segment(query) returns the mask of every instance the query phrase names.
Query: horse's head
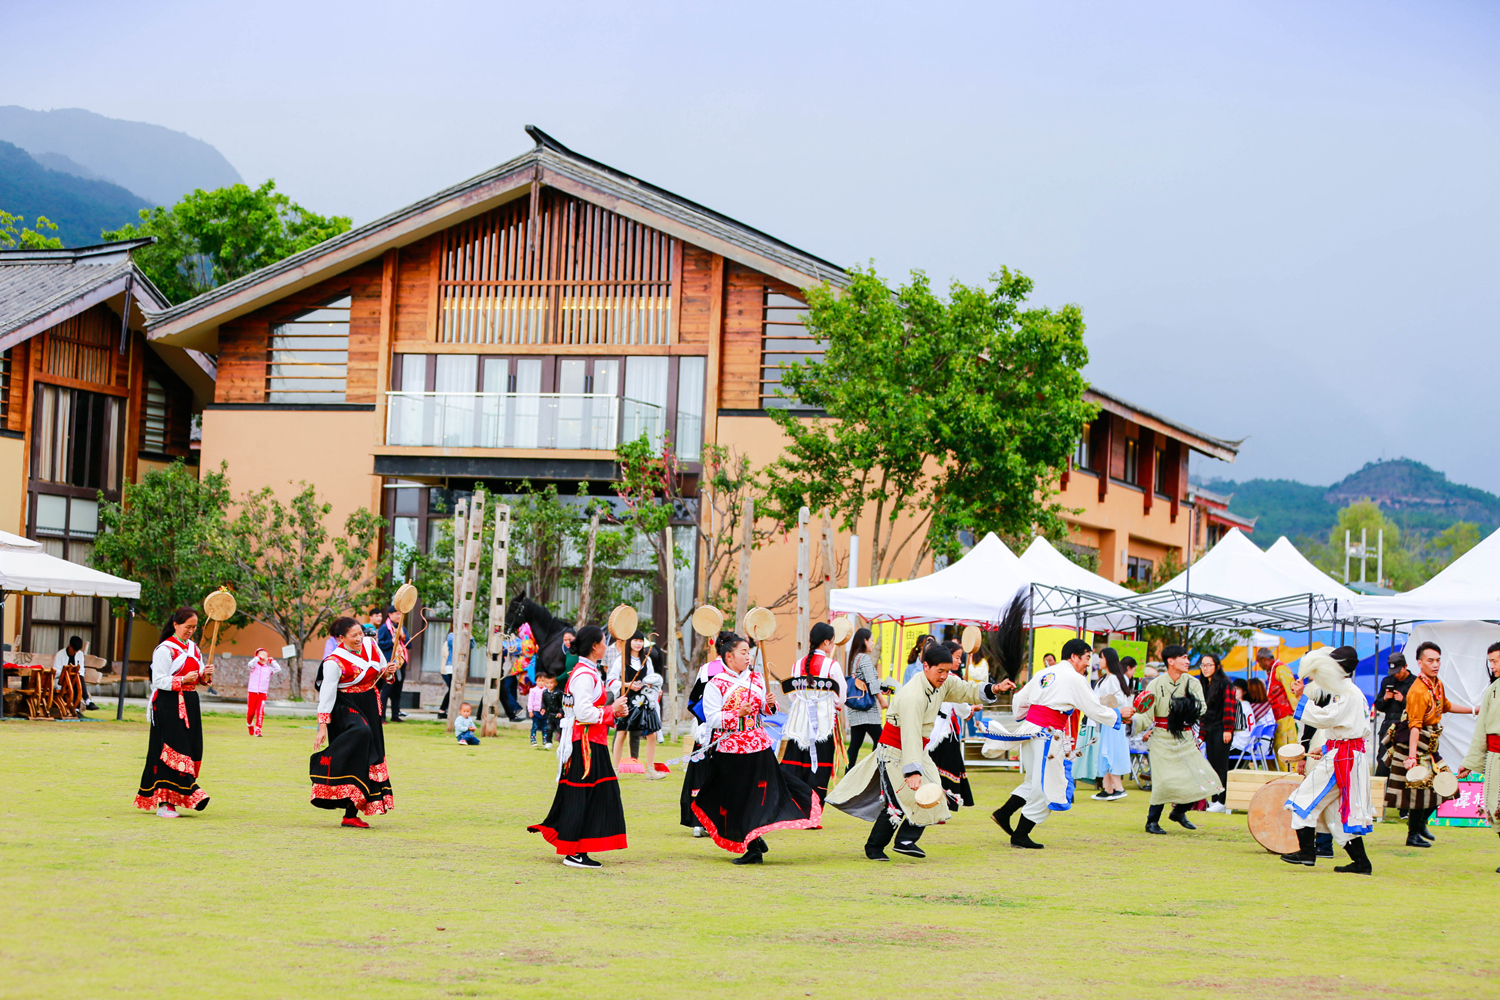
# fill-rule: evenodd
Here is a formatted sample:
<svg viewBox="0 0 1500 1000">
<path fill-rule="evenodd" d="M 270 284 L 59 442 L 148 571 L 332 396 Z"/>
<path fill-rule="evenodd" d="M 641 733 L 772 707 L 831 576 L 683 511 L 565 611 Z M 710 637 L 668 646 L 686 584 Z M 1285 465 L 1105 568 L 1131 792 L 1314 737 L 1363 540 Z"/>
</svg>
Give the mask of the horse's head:
<svg viewBox="0 0 1500 1000">
<path fill-rule="evenodd" d="M 515 634 L 526 619 L 526 612 L 527 599 L 525 593 L 521 591 L 509 603 L 507 607 L 504 628 L 505 632 L 509 634 Z"/>
</svg>

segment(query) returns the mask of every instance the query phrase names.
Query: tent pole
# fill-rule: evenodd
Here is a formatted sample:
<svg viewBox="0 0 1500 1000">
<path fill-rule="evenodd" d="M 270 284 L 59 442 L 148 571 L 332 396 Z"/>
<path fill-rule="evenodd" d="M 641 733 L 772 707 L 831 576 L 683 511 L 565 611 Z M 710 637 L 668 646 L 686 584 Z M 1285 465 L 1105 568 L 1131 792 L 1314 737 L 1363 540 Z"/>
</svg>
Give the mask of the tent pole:
<svg viewBox="0 0 1500 1000">
<path fill-rule="evenodd" d="M 122 721 L 125 696 L 126 681 L 128 674 L 128 664 L 132 641 L 133 623 L 136 607 L 134 600 L 129 600 L 128 604 L 124 643 L 124 648 L 122 653 L 117 704 L 117 721 Z"/>
<path fill-rule="evenodd" d="M 0 590 L 0 647 L 3 647 L 5 613 L 8 594 L 5 590 Z M 0 667 L 0 720 L 4 719 L 4 704 L 3 691 L 5 682 L 4 680 L 3 667 Z M 0 648 L 0 664 L 3 664 L 3 648 Z"/>
<path fill-rule="evenodd" d="M 1026 668 L 1028 680 L 1035 660 L 1034 610 L 1035 586 L 1033 582 L 1028 588 L 1027 627 L 1028 648 L 1026 662 Z M 1018 664 L 1018 669 L 1016 677 L 1020 676 Z"/>
</svg>

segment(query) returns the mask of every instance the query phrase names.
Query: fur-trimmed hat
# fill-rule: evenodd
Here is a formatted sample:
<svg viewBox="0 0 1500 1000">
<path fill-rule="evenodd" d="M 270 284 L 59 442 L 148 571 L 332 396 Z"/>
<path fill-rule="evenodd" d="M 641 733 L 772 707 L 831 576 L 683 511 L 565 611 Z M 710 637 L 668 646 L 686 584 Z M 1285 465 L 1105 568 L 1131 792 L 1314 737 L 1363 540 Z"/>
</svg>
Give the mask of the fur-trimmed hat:
<svg viewBox="0 0 1500 1000">
<path fill-rule="evenodd" d="M 1359 659 L 1358 653 L 1354 646 L 1345 645 L 1337 648 L 1332 651 L 1331 655 L 1343 669 L 1346 675 L 1352 677 L 1357 670 Z"/>
</svg>

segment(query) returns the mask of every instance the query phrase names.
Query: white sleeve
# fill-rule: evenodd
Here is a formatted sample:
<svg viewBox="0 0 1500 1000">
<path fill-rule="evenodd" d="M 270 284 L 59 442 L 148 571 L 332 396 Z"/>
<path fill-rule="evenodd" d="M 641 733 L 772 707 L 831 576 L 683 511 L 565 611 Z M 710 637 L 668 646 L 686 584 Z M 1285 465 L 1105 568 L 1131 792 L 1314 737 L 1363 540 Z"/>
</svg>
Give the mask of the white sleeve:
<svg viewBox="0 0 1500 1000">
<path fill-rule="evenodd" d="M 337 698 L 338 684 L 341 672 L 338 662 L 330 657 L 321 663 L 322 679 L 319 690 L 318 715 L 326 715 L 332 712 Z"/>
<path fill-rule="evenodd" d="M 654 690 L 659 691 L 664 685 L 663 675 L 657 671 L 653 662 L 648 655 L 645 660 L 647 671 L 642 679 L 645 692 L 649 694 Z"/>
<path fill-rule="evenodd" d="M 608 673 L 606 679 L 606 689 L 612 697 L 618 697 L 623 687 L 621 675 L 620 661 L 616 660 L 614 664 L 609 667 Z"/>
<path fill-rule="evenodd" d="M 1058 670 L 1057 677 L 1068 676 L 1073 689 L 1074 706 L 1091 720 L 1103 726 L 1112 727 L 1120 721 L 1122 715 L 1115 709 L 1105 707 L 1083 677 L 1072 670 Z"/>
<path fill-rule="evenodd" d="M 837 703 L 840 707 L 845 704 L 847 697 L 847 679 L 841 666 L 835 661 L 830 658 L 830 673 L 837 685 Z"/>
<path fill-rule="evenodd" d="M 272 658 L 270 665 L 270 672 L 273 674 L 281 672 L 282 668 L 278 661 Z"/>
<path fill-rule="evenodd" d="M 1018 721 L 1024 719 L 1031 705 L 1034 694 L 1034 687 L 1037 677 L 1033 678 L 1015 692 L 1012 698 L 1012 715 Z"/>
<path fill-rule="evenodd" d="M 60 675 L 67 663 L 68 659 L 68 655 L 66 650 L 60 650 L 55 654 L 53 668 L 55 675 Z"/>
<path fill-rule="evenodd" d="M 173 673 L 171 648 L 163 643 L 158 645 L 153 653 L 151 664 L 151 689 L 171 691 Z"/>
<path fill-rule="evenodd" d="M 602 718 L 602 710 L 594 704 L 599 692 L 591 674 L 575 671 L 569 679 L 568 692 L 574 697 L 573 712 L 574 719 L 581 723 L 590 724 L 599 722 Z"/>
<path fill-rule="evenodd" d="M 724 700 L 722 692 L 717 684 L 710 683 L 705 690 L 702 705 L 706 725 L 711 730 L 722 728 L 724 724 L 723 709 Z"/>
</svg>

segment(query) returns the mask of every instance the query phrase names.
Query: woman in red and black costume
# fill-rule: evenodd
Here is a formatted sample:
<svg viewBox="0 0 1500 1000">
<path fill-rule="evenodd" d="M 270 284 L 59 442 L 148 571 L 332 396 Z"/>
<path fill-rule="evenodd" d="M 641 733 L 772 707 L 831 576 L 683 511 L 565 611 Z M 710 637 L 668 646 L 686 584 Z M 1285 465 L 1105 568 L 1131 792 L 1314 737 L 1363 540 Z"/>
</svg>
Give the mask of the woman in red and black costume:
<svg viewBox="0 0 1500 1000">
<path fill-rule="evenodd" d="M 527 827 L 529 832 L 540 833 L 569 867 L 595 869 L 603 866 L 588 853 L 627 848 L 626 827 L 617 778 L 610 759 L 609 742 L 615 719 L 624 715 L 628 704 L 623 698 L 611 702 L 598 666 L 607 650 L 603 629 L 588 624 L 578 629 L 570 648 L 578 659 L 568 679 L 558 753 L 560 768 L 552 807 L 543 822 Z"/>
<path fill-rule="evenodd" d="M 847 696 L 847 682 L 841 666 L 832 655 L 835 632 L 833 626 L 825 622 L 818 622 L 811 627 L 809 638 L 809 654 L 794 665 L 791 677 L 783 685 L 791 700 L 782 734 L 785 741 L 781 765 L 791 777 L 799 777 L 809 784 L 821 800 L 825 799 L 835 763 L 835 745 L 839 728 L 839 717 Z"/>
<path fill-rule="evenodd" d="M 381 705 L 377 685 L 395 670 L 384 662 L 374 636 L 366 636 L 358 620 L 345 616 L 335 621 L 329 631 L 336 644 L 322 662 L 318 707 L 318 728 L 309 765 L 312 805 L 323 809 L 344 809 L 343 827 L 366 828 L 370 825 L 359 816 L 386 813 L 394 808 L 393 793 L 386 762 Z"/>
<path fill-rule="evenodd" d="M 135 804 L 142 809 L 154 809 L 160 818 L 176 818 L 178 806 L 203 811 L 210 799 L 196 783 L 201 766 L 203 744 L 197 684 L 211 682 L 212 670 L 204 665 L 202 652 L 192 638 L 199 620 L 192 608 L 179 607 L 164 626 L 151 663 L 151 690 L 148 702 L 149 739 L 148 752 Z"/>
<path fill-rule="evenodd" d="M 816 828 L 821 823 L 822 799 L 803 778 L 787 773 L 777 761 L 770 738 L 760 724 L 760 716 L 775 712 L 775 701 L 769 697 L 760 674 L 751 670 L 749 641 L 731 632 L 721 632 L 715 644 L 724 668 L 705 688 L 703 706 L 705 721 L 699 730 L 698 743 L 705 747 L 700 786 L 692 804 L 693 813 L 714 842 L 723 849 L 741 854 L 733 864 L 760 864 L 768 848 L 761 834 L 772 830 Z"/>
</svg>

